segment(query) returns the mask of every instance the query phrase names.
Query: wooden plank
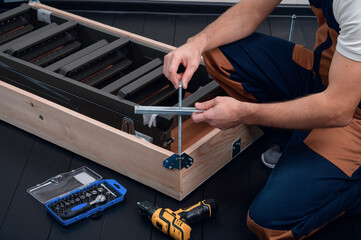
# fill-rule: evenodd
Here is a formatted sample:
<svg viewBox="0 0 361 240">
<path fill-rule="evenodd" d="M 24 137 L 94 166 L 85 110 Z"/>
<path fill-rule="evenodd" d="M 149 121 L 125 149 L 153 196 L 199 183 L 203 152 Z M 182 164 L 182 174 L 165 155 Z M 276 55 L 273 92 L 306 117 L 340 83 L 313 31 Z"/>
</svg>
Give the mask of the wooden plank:
<svg viewBox="0 0 361 240">
<path fill-rule="evenodd" d="M 40 3 L 38 2 L 33 2 L 29 4 L 35 7 L 45 9 L 73 20 L 91 25 L 120 35 L 125 36 L 131 39 L 143 42 L 148 44 L 152 46 L 155 46 L 162 49 L 170 51 L 175 49 L 176 48 L 168 44 L 162 43 L 146 37 L 140 36 L 136 34 L 113 27 L 82 17 L 74 14 L 57 9 Z"/>
<path fill-rule="evenodd" d="M 201 139 L 207 134 L 213 130 L 215 128 L 206 123 L 202 122 L 204 123 L 195 124 L 191 119 L 187 119 L 182 122 L 182 151 L 184 151 L 190 147 L 195 143 Z M 171 130 L 171 135 L 174 139 L 174 141 L 171 145 L 171 151 L 174 152 L 178 152 L 178 127 L 175 127 L 175 128 Z"/>
<path fill-rule="evenodd" d="M 9 206 L 12 200 L 19 182 L 19 180 L 22 175 L 28 159 L 31 152 L 33 148 L 34 142 L 33 136 L 4 122 L 0 121 L 0 131 L 1 135 L 0 140 L 0 180 L 3 184 L 2 189 L 3 192 L 0 198 L 0 227 L 4 220 Z"/>
<path fill-rule="evenodd" d="M 7 214 L 0 231 L 0 239 L 46 239 L 52 225 L 53 219 L 44 206 L 29 194 L 27 193 L 27 189 L 38 184 L 43 182 L 51 177 L 55 176 L 60 173 L 68 171 L 70 164 L 72 153 L 64 150 L 45 141 L 38 139 L 31 154 L 22 176 L 20 180 Z"/>
<path fill-rule="evenodd" d="M 179 195 L 179 174 L 175 171 L 170 171 L 162 166 L 162 161 L 174 153 L 159 147 L 97 121 L 27 92 L 0 81 L 0 94 L 2 97 L 0 101 L 0 119 L 25 130 L 38 136 L 103 165 L 154 188 L 178 199 Z"/>
<path fill-rule="evenodd" d="M 241 138 L 241 151 L 253 143 L 256 139 L 262 135 L 262 133 L 257 126 L 247 126 L 242 124 L 234 128 L 223 131 L 215 129 L 190 147 L 185 152 L 195 160 L 191 168 L 181 170 L 181 190 L 180 195 L 181 199 L 187 195 L 220 169 L 232 159 L 232 144 Z"/>
</svg>

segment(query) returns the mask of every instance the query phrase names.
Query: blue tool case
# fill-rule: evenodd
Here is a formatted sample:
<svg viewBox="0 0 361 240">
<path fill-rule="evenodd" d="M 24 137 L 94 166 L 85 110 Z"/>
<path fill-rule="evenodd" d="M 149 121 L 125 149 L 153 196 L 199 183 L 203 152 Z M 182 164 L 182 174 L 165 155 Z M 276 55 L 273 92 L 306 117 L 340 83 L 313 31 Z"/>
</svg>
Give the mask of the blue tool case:
<svg viewBox="0 0 361 240">
<path fill-rule="evenodd" d="M 124 200 L 124 197 L 127 191 L 123 186 L 113 179 L 104 179 L 98 174 L 86 167 L 81 167 L 81 168 L 57 175 L 40 184 L 28 189 L 28 193 L 30 194 L 44 205 L 45 205 L 49 213 L 60 223 L 65 226 L 69 225 L 83 219 L 100 215 L 107 208 Z"/>
</svg>

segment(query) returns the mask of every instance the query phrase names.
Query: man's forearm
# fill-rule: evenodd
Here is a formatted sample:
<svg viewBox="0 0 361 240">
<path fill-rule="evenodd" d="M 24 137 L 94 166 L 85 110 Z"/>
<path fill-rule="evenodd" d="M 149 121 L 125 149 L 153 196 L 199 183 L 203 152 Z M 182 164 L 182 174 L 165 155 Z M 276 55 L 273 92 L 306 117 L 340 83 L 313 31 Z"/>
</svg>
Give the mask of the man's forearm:
<svg viewBox="0 0 361 240">
<path fill-rule="evenodd" d="M 257 28 L 279 3 L 279 0 L 243 0 L 228 10 L 215 21 L 198 34 L 188 40 L 188 42 L 196 43 L 202 50 L 202 52 L 223 45 L 230 43 L 248 36 L 254 32 Z"/>
<path fill-rule="evenodd" d="M 250 124 L 264 125 L 265 126 L 290 129 L 307 129 L 331 127 L 339 127 L 347 125 L 352 118 L 352 114 L 343 112 L 341 107 L 336 103 L 328 99 L 324 92 L 323 92 L 286 102 L 259 104 L 248 103 L 252 105 L 249 107 L 251 113 L 243 119 L 245 123 Z"/>
</svg>

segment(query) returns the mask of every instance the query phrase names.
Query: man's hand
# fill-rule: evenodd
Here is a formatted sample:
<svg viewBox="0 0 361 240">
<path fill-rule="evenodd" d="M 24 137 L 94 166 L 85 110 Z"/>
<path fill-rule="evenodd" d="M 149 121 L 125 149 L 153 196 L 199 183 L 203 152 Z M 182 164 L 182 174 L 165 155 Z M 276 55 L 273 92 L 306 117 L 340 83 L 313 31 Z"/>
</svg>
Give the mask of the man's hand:
<svg viewBox="0 0 361 240">
<path fill-rule="evenodd" d="M 241 102 L 233 98 L 229 97 L 217 97 L 212 100 L 200 103 L 196 103 L 196 108 L 202 110 L 207 110 L 202 113 L 193 113 L 192 118 L 195 123 L 206 122 L 211 125 L 222 130 L 225 130 L 236 126 L 243 122 L 244 117 L 249 116 L 252 112 L 251 104 L 245 102 Z"/>
<path fill-rule="evenodd" d="M 201 56 L 204 51 L 212 49 L 235 41 L 246 37 L 253 33 L 257 28 L 272 11 L 279 4 L 281 0 L 242 0 L 229 9 L 215 21 L 209 25 L 202 31 L 188 40 L 186 44 L 166 55 L 164 59 L 164 66 L 163 73 L 167 77 L 177 89 L 179 85 L 179 81 L 183 81 L 183 88 L 187 88 L 188 83 L 201 62 Z M 186 69 L 184 73 L 176 73 L 181 63 Z"/>
<path fill-rule="evenodd" d="M 179 84 L 179 80 L 183 82 L 183 88 L 186 89 L 190 80 L 200 64 L 202 51 L 200 46 L 195 42 L 189 42 L 189 40 L 186 44 L 171 52 L 166 55 L 164 59 L 164 65 L 163 72 L 166 77 L 171 81 L 175 88 L 178 88 Z M 181 73 L 176 73 L 181 63 L 185 68 L 185 72 Z"/>
</svg>

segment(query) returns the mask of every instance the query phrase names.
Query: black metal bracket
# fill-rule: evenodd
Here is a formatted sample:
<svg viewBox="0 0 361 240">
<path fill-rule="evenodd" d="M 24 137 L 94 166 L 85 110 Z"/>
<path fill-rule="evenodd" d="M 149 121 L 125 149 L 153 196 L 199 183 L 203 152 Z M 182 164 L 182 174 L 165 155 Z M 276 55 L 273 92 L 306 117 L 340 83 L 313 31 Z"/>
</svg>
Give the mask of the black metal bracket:
<svg viewBox="0 0 361 240">
<path fill-rule="evenodd" d="M 171 170 L 175 168 L 180 170 L 180 169 L 184 168 L 188 168 L 193 165 L 193 158 L 192 158 L 185 153 L 181 154 L 183 155 L 174 154 L 163 161 L 163 166 L 166 168 Z"/>
<path fill-rule="evenodd" d="M 236 157 L 240 152 L 241 148 L 241 139 L 237 140 L 237 141 L 233 143 L 232 150 L 232 158 Z"/>
</svg>

